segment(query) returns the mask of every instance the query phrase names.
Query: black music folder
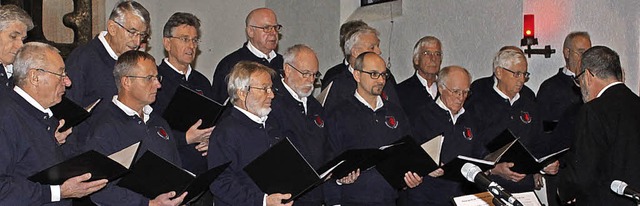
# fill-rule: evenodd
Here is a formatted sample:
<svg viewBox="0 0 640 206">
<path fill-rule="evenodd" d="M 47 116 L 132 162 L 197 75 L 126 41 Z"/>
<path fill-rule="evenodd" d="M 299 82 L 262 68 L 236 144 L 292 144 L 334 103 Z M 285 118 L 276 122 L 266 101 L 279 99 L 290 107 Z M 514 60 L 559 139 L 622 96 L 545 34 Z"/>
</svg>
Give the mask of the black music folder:
<svg viewBox="0 0 640 206">
<path fill-rule="evenodd" d="M 289 193 L 293 196 L 289 199 L 282 202 L 285 203 L 295 200 L 307 192 L 323 183 L 329 173 L 318 174 L 287 137 L 274 145 L 247 165 L 244 170 L 259 188 L 266 194 L 281 193 L 285 194 Z"/>
<path fill-rule="evenodd" d="M 512 171 L 523 174 L 533 174 L 537 173 L 546 166 L 551 163 L 552 163 L 567 152 L 570 148 L 566 148 L 547 155 L 541 158 L 536 158 L 524 144 L 507 129 L 504 131 L 487 145 L 487 149 L 492 152 L 485 157 L 484 160 L 495 163 L 508 162 L 513 162 L 515 165 L 511 169 Z"/>
<path fill-rule="evenodd" d="M 43 184 L 56 185 L 60 185 L 69 178 L 87 173 L 91 173 L 92 175 L 89 181 L 92 181 L 102 179 L 114 180 L 126 174 L 130 165 L 134 158 L 139 145 L 139 142 L 111 155 L 107 156 L 93 150 L 88 151 L 39 172 L 27 178 L 31 181 Z"/>
<path fill-rule="evenodd" d="M 230 162 L 224 164 L 208 170 L 204 173 L 197 176 L 192 173 L 173 164 L 150 151 L 146 151 L 132 166 L 129 174 L 123 177 L 116 185 L 127 188 L 146 197 L 151 199 L 155 198 L 159 195 L 171 191 L 175 191 L 178 196 L 188 191 L 188 194 L 180 205 L 190 203 L 198 199 L 198 197 L 209 189 L 209 185 L 227 168 Z"/>
<path fill-rule="evenodd" d="M 554 120 L 552 121 L 543 121 L 543 129 L 544 133 L 552 133 L 555 129 L 557 126 L 559 122 L 558 120 Z"/>
<path fill-rule="evenodd" d="M 92 109 L 102 100 L 100 99 L 96 100 L 95 102 L 89 105 L 85 109 L 71 100 L 64 96 L 63 95 L 61 102 L 51 107 L 50 108 L 53 113 L 53 116 L 60 120 L 61 119 L 65 119 L 65 124 L 57 132 L 63 132 L 79 124 L 90 116 Z"/>
<path fill-rule="evenodd" d="M 172 129 L 185 132 L 195 123 L 200 119 L 202 119 L 202 123 L 197 129 L 203 129 L 211 127 L 215 125 L 217 121 L 222 115 L 225 106 L 182 85 L 180 85 L 177 89 L 175 93 L 163 114 L 163 118 L 168 122 Z"/>
</svg>

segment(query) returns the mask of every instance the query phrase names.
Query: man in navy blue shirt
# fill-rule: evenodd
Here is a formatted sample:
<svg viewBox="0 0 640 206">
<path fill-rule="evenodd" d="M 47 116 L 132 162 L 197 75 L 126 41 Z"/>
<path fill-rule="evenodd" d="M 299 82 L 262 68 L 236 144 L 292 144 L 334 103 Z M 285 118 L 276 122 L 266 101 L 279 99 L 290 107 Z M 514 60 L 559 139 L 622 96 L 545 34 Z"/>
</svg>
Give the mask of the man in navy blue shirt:
<svg viewBox="0 0 640 206">
<path fill-rule="evenodd" d="M 326 138 L 324 134 L 324 122 L 323 109 L 319 102 L 314 98 L 309 96 L 313 93 L 315 79 L 320 76 L 318 65 L 318 60 L 314 51 L 306 45 L 298 44 L 287 49 L 284 54 L 284 74 L 283 78 L 274 84 L 277 92 L 273 100 L 272 107 L 271 118 L 276 121 L 279 128 L 284 136 L 288 137 L 313 168 L 317 169 L 325 163 L 326 147 Z M 295 205 L 322 205 L 323 199 L 322 187 L 318 187 L 296 200 Z"/>
<path fill-rule="evenodd" d="M 74 81 L 74 85 L 68 90 L 67 97 L 84 107 L 94 102 L 100 98 L 107 100 L 117 93 L 117 89 L 112 74 L 114 66 L 119 56 L 127 51 L 139 49 L 141 43 L 148 35 L 150 28 L 150 18 L 149 13 L 142 5 L 135 1 L 122 1 L 114 7 L 107 22 L 107 31 L 103 31 L 87 44 L 74 49 L 66 60 L 66 64 L 68 68 L 69 77 Z"/>
<path fill-rule="evenodd" d="M 415 71 L 416 69 L 415 75 L 407 79 L 396 86 L 396 90 L 401 104 L 403 108 L 408 114 L 434 101 L 438 95 L 438 88 L 436 83 L 442 60 L 442 47 L 440 40 L 432 36 L 425 36 L 418 41 L 415 45 L 412 60 Z"/>
<path fill-rule="evenodd" d="M 479 137 L 481 133 L 469 113 L 463 106 L 470 92 L 471 76 L 467 70 L 459 66 L 448 66 L 439 71 L 437 83 L 440 96 L 433 103 L 424 105 L 424 109 L 409 113 L 412 128 L 413 136 L 419 144 L 430 140 L 441 133 L 445 138 L 441 149 L 440 160 L 443 164 L 455 160 L 458 155 L 462 155 L 479 158 L 480 156 L 478 148 L 482 147 Z M 449 180 L 438 178 L 443 172 L 450 173 L 459 173 L 459 171 L 444 171 L 440 169 L 433 172 L 427 177 L 424 178 L 425 184 L 422 184 L 415 188 L 407 190 L 407 205 L 451 205 L 451 198 L 472 192 L 475 192 L 474 186 L 468 182 L 456 182 Z"/>
<path fill-rule="evenodd" d="M 61 185 L 46 185 L 33 182 L 26 179 L 38 172 L 63 161 L 66 159 L 59 145 L 64 143 L 67 136 L 71 133 L 71 128 L 63 133 L 56 132 L 64 123 L 55 119 L 50 107 L 60 102 L 66 87 L 71 85 L 70 79 L 66 76 L 64 63 L 57 49 L 44 43 L 32 42 L 24 45 L 18 52 L 15 59 L 13 78 L 15 85 L 12 90 L 8 90 L 6 96 L 0 100 L 0 159 L 0 205 L 41 205 L 45 204 L 62 205 L 72 205 L 68 198 L 77 198 L 85 196 L 106 186 L 107 180 L 98 180 L 84 183 L 91 177 L 89 173 L 74 177 L 67 180 Z"/>
<path fill-rule="evenodd" d="M 344 51 L 349 53 L 348 60 L 349 64 L 348 67 L 335 76 L 332 82 L 328 83 L 332 86 L 328 86 L 324 89 L 329 90 L 323 104 L 325 109 L 331 110 L 343 99 L 353 97 L 353 92 L 356 88 L 356 82 L 354 79 L 354 70 L 353 65 L 357 57 L 361 54 L 367 52 L 371 52 L 380 55 L 381 53 L 379 46 L 380 41 L 378 37 L 379 33 L 376 29 L 368 26 L 363 26 L 356 29 L 346 41 Z M 399 105 L 398 96 L 395 89 L 395 80 L 390 80 L 389 82 L 385 81 L 386 83 L 382 92 L 381 98 Z"/>
<path fill-rule="evenodd" d="M 13 73 L 12 64 L 15 59 L 16 53 L 23 46 L 23 41 L 26 37 L 27 31 L 31 30 L 34 26 L 33 22 L 28 14 L 23 10 L 15 5 L 8 4 L 6 5 L 0 6 L 0 25 L 3 25 L 0 29 L 0 63 L 2 68 L 0 68 L 0 84 L 7 87 L 0 88 L 0 91 L 4 91 L 5 88 L 13 89 L 13 82 L 11 79 Z"/>
<path fill-rule="evenodd" d="M 335 77 L 343 71 L 347 69 L 349 64 L 348 59 L 351 52 L 345 52 L 344 46 L 347 39 L 351 38 L 350 37 L 357 28 L 365 26 L 369 26 L 364 21 L 360 20 L 353 20 L 345 23 L 341 25 L 340 30 L 340 48 L 344 57 L 341 63 L 334 66 L 327 70 L 322 80 L 322 84 L 321 89 L 325 89 L 328 85 Z"/>
<path fill-rule="evenodd" d="M 213 99 L 221 103 L 225 101 L 230 95 L 227 91 L 227 83 L 225 79 L 237 62 L 244 61 L 253 61 L 264 65 L 275 70 L 276 74 L 273 81 L 280 79 L 282 71 L 283 60 L 282 55 L 276 53 L 275 50 L 278 46 L 279 34 L 282 25 L 278 24 L 276 14 L 271 9 L 265 8 L 259 8 L 250 12 L 246 18 L 245 24 L 245 32 L 248 39 L 241 48 L 223 58 L 216 67 L 214 74 L 212 83 Z"/>
<path fill-rule="evenodd" d="M 153 113 L 153 109 L 148 105 L 155 101 L 157 91 L 161 86 L 161 77 L 158 73 L 154 58 L 150 54 L 135 50 L 123 53 L 118 59 L 113 74 L 118 89 L 118 93 L 96 107 L 93 114 L 87 122 L 89 130 L 86 148 L 95 150 L 106 155 L 110 155 L 140 141 L 140 144 L 135 159 L 138 160 L 145 152 L 150 151 L 164 159 L 178 166 L 182 165 L 176 147 L 176 138 L 172 133 L 168 124 L 159 114 Z M 162 205 L 177 205 L 181 203 L 186 194 L 176 194 L 176 191 L 167 191 L 151 200 L 137 193 L 118 186 L 113 182 L 104 189 L 92 195 L 91 200 L 100 205 L 147 205 L 151 206 Z"/>
<path fill-rule="evenodd" d="M 281 201 L 290 198 L 292 194 L 282 194 L 278 193 L 270 194 L 263 193 L 243 169 L 248 164 L 275 144 L 284 138 L 268 116 L 271 111 L 271 103 L 274 96 L 272 79 L 275 74 L 273 70 L 259 63 L 246 61 L 241 61 L 232 69 L 228 79 L 228 91 L 232 105 L 228 116 L 224 117 L 213 132 L 209 146 L 208 163 L 209 169 L 231 161 L 231 165 L 209 186 L 214 196 L 214 202 L 215 206 L 237 205 L 258 206 L 284 205 Z M 286 205 L 293 205 L 292 201 Z"/>
<path fill-rule="evenodd" d="M 353 77 L 357 83 L 357 88 L 351 91 L 352 95 L 341 100 L 333 110 L 327 112 L 327 129 L 332 157 L 350 149 L 378 148 L 392 143 L 410 134 L 410 125 L 408 120 L 400 106 L 383 99 L 381 95 L 387 79 L 389 77 L 384 60 L 374 52 L 366 52 L 355 58 Z M 377 170 L 372 169 L 361 171 L 355 182 L 331 181 L 327 182 L 326 204 L 331 205 L 339 204 L 344 205 L 395 205 L 398 192 L 390 186 Z M 413 172 L 407 171 L 404 178 L 407 185 L 412 188 L 416 186 L 422 182 L 422 178 Z M 344 185 L 342 183 L 352 183 Z"/>
</svg>

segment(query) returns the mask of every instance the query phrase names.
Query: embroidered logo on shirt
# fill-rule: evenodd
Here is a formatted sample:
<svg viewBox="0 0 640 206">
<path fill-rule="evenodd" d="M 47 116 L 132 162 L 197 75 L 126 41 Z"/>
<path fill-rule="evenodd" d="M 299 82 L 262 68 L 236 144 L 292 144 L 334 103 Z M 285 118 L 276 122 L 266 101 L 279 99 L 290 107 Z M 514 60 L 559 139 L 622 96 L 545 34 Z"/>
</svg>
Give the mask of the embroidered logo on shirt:
<svg viewBox="0 0 640 206">
<path fill-rule="evenodd" d="M 393 129 L 397 128 L 398 124 L 398 123 L 394 117 L 392 116 L 385 116 L 386 121 L 385 122 L 386 126 L 388 126 L 388 127 Z"/>
<path fill-rule="evenodd" d="M 313 115 L 315 116 L 314 122 L 319 128 L 323 128 L 324 126 L 324 122 L 320 116 L 316 114 L 317 115 Z"/>
<path fill-rule="evenodd" d="M 162 138 L 166 140 L 169 140 L 169 136 L 168 134 L 164 128 L 160 126 L 156 126 L 157 132 L 158 135 Z"/>
<path fill-rule="evenodd" d="M 530 116 L 528 112 L 521 111 L 521 113 L 520 118 L 523 123 L 528 124 L 532 121 Z"/>
<path fill-rule="evenodd" d="M 467 127 L 464 127 L 463 136 L 468 140 L 472 140 L 473 138 L 473 134 L 471 128 Z"/>
<path fill-rule="evenodd" d="M 381 98 L 387 101 L 389 100 L 387 95 L 386 92 L 382 91 L 381 96 Z"/>
</svg>

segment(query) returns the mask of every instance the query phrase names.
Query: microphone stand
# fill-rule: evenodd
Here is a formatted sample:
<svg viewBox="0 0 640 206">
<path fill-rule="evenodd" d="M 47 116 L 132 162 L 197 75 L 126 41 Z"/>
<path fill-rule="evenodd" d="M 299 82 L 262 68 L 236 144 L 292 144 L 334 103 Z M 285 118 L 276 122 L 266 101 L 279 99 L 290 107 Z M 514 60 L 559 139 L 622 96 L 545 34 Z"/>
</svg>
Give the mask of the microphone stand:
<svg viewBox="0 0 640 206">
<path fill-rule="evenodd" d="M 492 200 L 493 205 L 496 206 L 507 206 L 507 204 L 502 201 L 497 197 L 494 196 L 494 198 Z"/>
</svg>

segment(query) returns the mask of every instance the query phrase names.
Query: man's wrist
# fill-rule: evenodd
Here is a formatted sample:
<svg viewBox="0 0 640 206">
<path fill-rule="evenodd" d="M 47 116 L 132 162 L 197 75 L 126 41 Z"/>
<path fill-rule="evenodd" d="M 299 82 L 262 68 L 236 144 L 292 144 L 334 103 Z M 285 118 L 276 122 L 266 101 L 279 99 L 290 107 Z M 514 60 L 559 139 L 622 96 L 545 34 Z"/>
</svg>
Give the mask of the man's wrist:
<svg viewBox="0 0 640 206">
<path fill-rule="evenodd" d="M 57 202 L 61 200 L 61 192 L 60 185 L 50 185 L 51 197 L 51 201 L 53 202 Z"/>
</svg>

